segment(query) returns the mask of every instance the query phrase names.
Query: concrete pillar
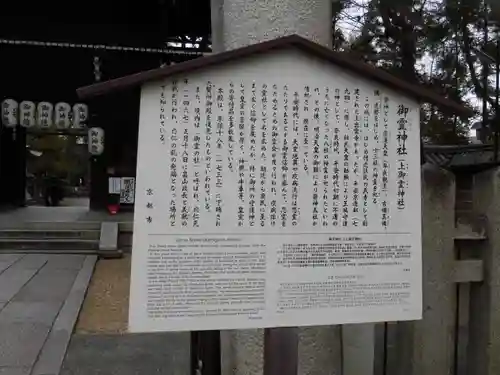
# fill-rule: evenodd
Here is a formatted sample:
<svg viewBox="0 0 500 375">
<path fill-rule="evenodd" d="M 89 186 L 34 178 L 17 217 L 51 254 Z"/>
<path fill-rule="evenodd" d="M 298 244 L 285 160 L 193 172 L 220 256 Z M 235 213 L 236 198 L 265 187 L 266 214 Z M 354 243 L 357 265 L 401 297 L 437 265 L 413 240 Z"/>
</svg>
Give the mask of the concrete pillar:
<svg viewBox="0 0 500 375">
<path fill-rule="evenodd" d="M 500 168 L 476 174 L 474 184 L 474 210 L 477 215 L 486 215 L 487 231 L 487 241 L 483 241 L 475 246 L 477 256 L 483 258 L 484 270 L 484 281 L 480 283 L 472 283 L 470 294 L 470 313 L 468 373 L 478 375 L 493 375 L 500 374 L 500 233 Z"/>
<path fill-rule="evenodd" d="M 332 6 L 330 0 L 211 0 L 212 12 L 212 44 L 214 53 L 237 48 L 292 34 L 298 34 L 320 44 L 330 47 L 332 43 Z"/>
</svg>

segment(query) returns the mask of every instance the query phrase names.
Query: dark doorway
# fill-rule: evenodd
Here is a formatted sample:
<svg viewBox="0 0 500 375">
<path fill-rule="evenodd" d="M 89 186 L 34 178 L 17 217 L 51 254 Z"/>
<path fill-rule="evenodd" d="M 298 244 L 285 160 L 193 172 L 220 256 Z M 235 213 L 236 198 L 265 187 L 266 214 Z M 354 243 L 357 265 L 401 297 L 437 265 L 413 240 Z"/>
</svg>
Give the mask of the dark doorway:
<svg viewBox="0 0 500 375">
<path fill-rule="evenodd" d="M 64 206 L 88 206 L 88 199 L 90 183 L 89 178 L 89 158 L 87 148 L 87 135 L 27 133 L 26 138 L 26 205 Z M 51 194 L 60 194 L 54 198 Z"/>
</svg>

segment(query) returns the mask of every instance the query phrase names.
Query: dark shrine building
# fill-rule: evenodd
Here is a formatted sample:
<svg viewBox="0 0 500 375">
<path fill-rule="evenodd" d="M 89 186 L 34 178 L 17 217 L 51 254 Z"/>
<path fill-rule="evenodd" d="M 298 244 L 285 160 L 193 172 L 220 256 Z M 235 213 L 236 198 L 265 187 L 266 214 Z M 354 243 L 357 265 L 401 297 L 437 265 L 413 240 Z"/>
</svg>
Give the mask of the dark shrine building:
<svg viewBox="0 0 500 375">
<path fill-rule="evenodd" d="M 100 81 L 119 77 L 198 57 L 209 50 L 210 18 L 209 0 L 133 0 L 123 3 L 89 0 L 80 4 L 55 1 L 48 2 L 22 1 L 3 4 L 0 14 L 0 102 L 10 98 L 19 103 L 23 101 L 76 104 L 81 102 L 76 95 L 76 89 Z M 104 130 L 104 151 L 99 155 L 88 154 L 90 206 L 94 209 L 104 209 L 110 200 L 110 177 L 135 178 L 139 107 L 139 90 L 93 99 L 85 103 L 88 107 L 87 128 L 99 127 Z M 26 185 L 27 137 L 32 133 L 78 135 L 87 142 L 87 129 L 57 128 L 42 129 L 35 127 L 25 128 L 18 125 L 14 128 L 0 126 L 0 207 L 23 206 L 26 202 Z"/>
</svg>

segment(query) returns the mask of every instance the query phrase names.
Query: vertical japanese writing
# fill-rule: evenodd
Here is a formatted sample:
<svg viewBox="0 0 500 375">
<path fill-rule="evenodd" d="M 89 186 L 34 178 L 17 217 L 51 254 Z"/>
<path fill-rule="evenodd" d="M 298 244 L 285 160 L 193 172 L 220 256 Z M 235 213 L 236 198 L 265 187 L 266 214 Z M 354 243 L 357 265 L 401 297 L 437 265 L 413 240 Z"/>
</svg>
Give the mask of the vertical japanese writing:
<svg viewBox="0 0 500 375">
<path fill-rule="evenodd" d="M 383 136 L 383 156 L 382 179 L 382 191 L 383 195 L 381 204 L 382 218 L 381 223 L 384 228 L 388 228 L 390 216 L 389 208 L 388 197 L 389 165 L 389 124 L 388 126 L 389 118 L 389 112 L 390 108 L 389 103 L 389 98 L 385 96 L 383 99 L 383 121 L 384 125 Z"/>
<path fill-rule="evenodd" d="M 261 154 L 260 158 L 262 161 L 260 168 L 260 199 L 259 203 L 260 213 L 260 226 L 264 227 L 266 223 L 266 209 L 267 203 L 266 199 L 267 187 L 267 167 L 265 163 L 267 160 L 267 154 L 268 142 L 267 138 L 268 128 L 268 89 L 267 84 L 263 84 L 261 91 Z"/>
<path fill-rule="evenodd" d="M 350 117 L 350 113 L 349 109 L 351 104 L 351 92 L 347 87 L 344 91 L 344 134 L 343 157 L 343 194 L 342 217 L 342 226 L 346 228 L 349 224 L 349 197 L 350 165 L 350 156 L 349 158 L 350 148 L 349 143 L 351 130 L 349 125 Z"/>
<path fill-rule="evenodd" d="M 196 87 L 194 106 L 194 132 L 192 149 L 193 147 L 193 182 L 193 197 L 194 205 L 193 203 L 192 224 L 194 228 L 199 228 L 200 212 L 200 186 L 201 148 L 200 150 L 201 142 L 201 133 L 200 131 L 201 115 L 200 109 L 201 105 L 201 97 L 200 93 L 201 91 L 199 86 Z"/>
<path fill-rule="evenodd" d="M 297 91 L 294 94 L 292 109 L 292 128 L 293 132 L 292 149 L 292 182 L 291 205 L 291 220 L 292 226 L 297 226 L 300 219 L 300 210 L 298 205 L 299 181 L 299 134 L 300 114 L 299 116 L 300 104 L 300 97 Z"/>
<path fill-rule="evenodd" d="M 287 226 L 289 213 L 288 210 L 288 184 L 289 186 L 288 177 L 289 164 L 288 157 L 288 151 L 289 115 L 289 96 L 288 87 L 286 84 L 283 88 L 283 137 L 281 151 L 281 188 L 282 204 L 280 212 L 281 226 L 285 229 Z"/>
<path fill-rule="evenodd" d="M 399 210 L 403 210 L 406 206 L 406 198 L 407 172 L 407 144 L 406 144 L 408 136 L 407 132 L 408 128 L 408 118 L 409 108 L 400 103 L 397 110 L 398 120 L 397 145 L 398 168 L 397 181 L 397 193 L 398 197 L 397 202 L 397 206 Z"/>
<path fill-rule="evenodd" d="M 188 187 L 188 177 L 189 155 L 188 149 L 189 141 L 189 133 L 187 128 L 185 128 L 183 134 L 183 139 L 181 145 L 183 149 L 182 156 L 182 169 L 181 192 L 182 203 L 181 220 L 181 225 L 185 228 L 188 224 L 189 215 L 188 202 L 188 194 L 189 196 Z"/>
<path fill-rule="evenodd" d="M 369 181 L 370 183 L 369 170 L 370 166 L 369 159 L 369 136 L 370 132 L 369 126 L 370 110 L 370 106 L 369 97 L 366 95 L 365 100 L 363 115 L 363 169 L 362 174 L 363 186 L 362 203 L 363 201 L 362 214 L 363 212 L 362 224 L 364 227 L 368 227 L 368 214 L 369 192 Z"/>
<path fill-rule="evenodd" d="M 303 103 L 303 110 L 304 114 L 302 127 L 303 133 L 303 142 L 302 146 L 303 150 L 303 166 L 304 170 L 308 175 L 309 169 L 309 128 L 310 124 L 309 121 L 310 117 L 309 112 L 309 103 L 311 95 L 309 86 L 304 86 Z"/>
<path fill-rule="evenodd" d="M 352 178 L 353 182 L 352 199 L 352 211 L 354 215 L 352 219 L 352 223 L 354 226 L 358 226 L 359 200 L 359 188 L 360 180 L 359 182 L 360 172 L 360 150 L 361 132 L 360 125 L 361 121 L 360 98 L 360 92 L 359 88 L 355 88 L 354 91 L 354 143 L 353 141 L 354 155 L 353 174 Z"/>
<path fill-rule="evenodd" d="M 188 187 L 189 183 L 188 178 L 188 167 L 190 163 L 189 156 L 189 138 L 188 125 L 190 121 L 190 102 L 188 80 L 184 79 L 182 106 L 183 112 L 182 121 L 184 130 L 181 145 L 182 149 L 181 160 L 182 164 L 181 187 L 181 197 L 182 201 L 181 216 L 181 226 L 185 228 L 188 224 L 189 215 L 188 202 L 188 195 L 189 197 Z"/>
<path fill-rule="evenodd" d="M 330 92 L 329 88 L 325 88 L 325 94 L 323 103 L 324 121 L 324 129 L 323 152 L 323 204 L 322 227 L 328 227 L 330 222 L 329 207 L 329 193 L 331 189 L 330 184 L 329 170 L 330 166 L 330 152 L 331 148 L 330 143 L 330 136 L 329 138 L 330 130 L 329 124 L 330 118 Z"/>
<path fill-rule="evenodd" d="M 213 87 L 212 82 L 208 81 L 206 85 L 205 94 L 205 148 L 205 180 L 204 186 L 205 194 L 205 211 L 211 212 L 212 208 L 211 203 L 212 192 L 211 188 L 212 168 L 212 136 L 213 132 L 212 125 L 213 97 Z"/>
<path fill-rule="evenodd" d="M 380 141 L 379 137 L 380 125 L 380 93 L 376 89 L 374 97 L 375 100 L 373 112 L 373 140 L 374 142 L 372 152 L 372 203 L 377 207 L 380 194 L 379 191 L 380 157 Z"/>
<path fill-rule="evenodd" d="M 153 200 L 154 192 L 152 188 L 147 188 L 145 193 L 146 193 L 147 200 L 146 207 L 148 209 L 148 213 L 146 217 L 146 223 L 150 224 L 153 223 L 153 216 L 152 211 L 153 213 L 154 205 Z"/>
<path fill-rule="evenodd" d="M 339 175 L 340 171 L 339 166 L 340 144 L 341 111 L 340 105 L 341 97 L 341 89 L 336 88 L 334 92 L 335 110 L 334 108 L 335 116 L 335 125 L 333 139 L 333 152 L 334 156 L 332 174 L 332 223 L 335 228 L 339 225 L 339 210 L 340 188 L 340 182 Z"/>
<path fill-rule="evenodd" d="M 271 150 L 272 163 L 271 176 L 271 194 L 272 196 L 270 210 L 270 223 L 273 228 L 276 224 L 277 216 L 277 164 L 278 142 L 278 87 L 275 83 L 272 87 L 272 113 Z"/>
<path fill-rule="evenodd" d="M 257 124 L 256 126 L 257 118 L 257 87 L 254 81 L 252 85 L 250 104 L 250 151 L 249 156 L 250 160 L 249 173 L 249 226 L 254 228 L 256 221 L 256 186 L 257 182 L 256 175 L 256 164 L 257 142 Z"/>
<path fill-rule="evenodd" d="M 238 169 L 239 173 L 238 188 L 239 196 L 238 219 L 238 226 L 243 226 L 245 217 L 245 187 L 246 183 L 245 178 L 245 161 L 244 157 L 245 133 L 244 134 L 245 126 L 245 111 L 246 105 L 245 92 L 245 88 L 243 83 L 240 84 L 239 119 L 239 134 L 240 156 L 238 160 Z"/>
<path fill-rule="evenodd" d="M 216 187 L 217 191 L 215 199 L 216 203 L 215 213 L 216 211 L 216 219 L 215 223 L 216 227 L 221 227 L 222 207 L 223 171 L 223 147 L 224 143 L 223 139 L 224 135 L 224 89 L 221 87 L 217 89 L 217 95 L 216 99 L 217 107 L 216 136 L 217 136 L 216 147 Z"/>
<path fill-rule="evenodd" d="M 229 90 L 228 105 L 228 121 L 229 125 L 228 130 L 228 168 L 230 172 L 234 172 L 234 158 L 235 136 L 235 123 L 234 125 L 235 117 L 235 91 L 233 82 L 230 82 Z"/>
<path fill-rule="evenodd" d="M 319 190 L 320 168 L 320 88 L 314 88 L 314 96 L 313 119 L 314 132 L 313 145 L 313 177 L 312 216 L 312 226 L 318 226 L 319 222 Z"/>
<path fill-rule="evenodd" d="M 166 105 L 167 103 L 165 93 L 165 85 L 163 85 L 159 88 L 161 89 L 160 96 L 160 113 L 159 117 L 160 127 L 159 131 L 160 133 L 160 141 L 164 146 L 166 143 L 166 135 L 165 137 L 166 130 L 165 126 L 166 114 Z"/>
<path fill-rule="evenodd" d="M 178 152 L 177 147 L 178 137 L 177 132 L 178 118 L 177 120 L 178 112 L 178 86 L 177 81 L 172 81 L 172 95 L 171 99 L 172 105 L 171 112 L 172 125 L 171 123 L 170 146 L 171 151 L 170 154 L 170 197 L 169 212 L 170 226 L 175 227 L 177 223 L 177 178 L 178 174 L 177 169 L 177 164 Z"/>
</svg>

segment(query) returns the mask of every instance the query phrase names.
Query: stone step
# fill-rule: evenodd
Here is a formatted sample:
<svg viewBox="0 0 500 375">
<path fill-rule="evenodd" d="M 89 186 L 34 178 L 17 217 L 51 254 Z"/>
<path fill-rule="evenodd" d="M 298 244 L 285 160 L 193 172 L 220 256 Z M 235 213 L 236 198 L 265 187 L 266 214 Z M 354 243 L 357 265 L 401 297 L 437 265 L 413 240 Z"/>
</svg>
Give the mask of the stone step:
<svg viewBox="0 0 500 375">
<path fill-rule="evenodd" d="M 60 254 L 83 255 L 98 255 L 98 249 L 18 249 L 0 248 L 0 254 Z"/>
<path fill-rule="evenodd" d="M 0 229 L 0 238 L 29 239 L 47 240 L 64 238 L 69 239 L 86 239 L 95 240 L 99 239 L 100 234 L 100 230 L 86 229 L 82 230 L 60 229 L 49 230 L 45 229 Z"/>
<path fill-rule="evenodd" d="M 0 238 L 0 249 L 36 250 L 60 250 L 64 249 L 87 250 L 99 250 L 99 239 L 88 239 L 66 238 L 43 239 L 27 238 Z"/>
<path fill-rule="evenodd" d="M 34 221 L 32 222 L 28 222 L 16 223 L 11 225 L 7 224 L 3 225 L 0 229 L 5 230 L 15 229 L 18 230 L 45 230 L 49 231 L 54 230 L 77 230 L 75 231 L 84 230 L 100 230 L 101 222 L 78 222 L 80 221 L 72 222 L 61 222 L 63 221 L 43 222 Z"/>
</svg>

